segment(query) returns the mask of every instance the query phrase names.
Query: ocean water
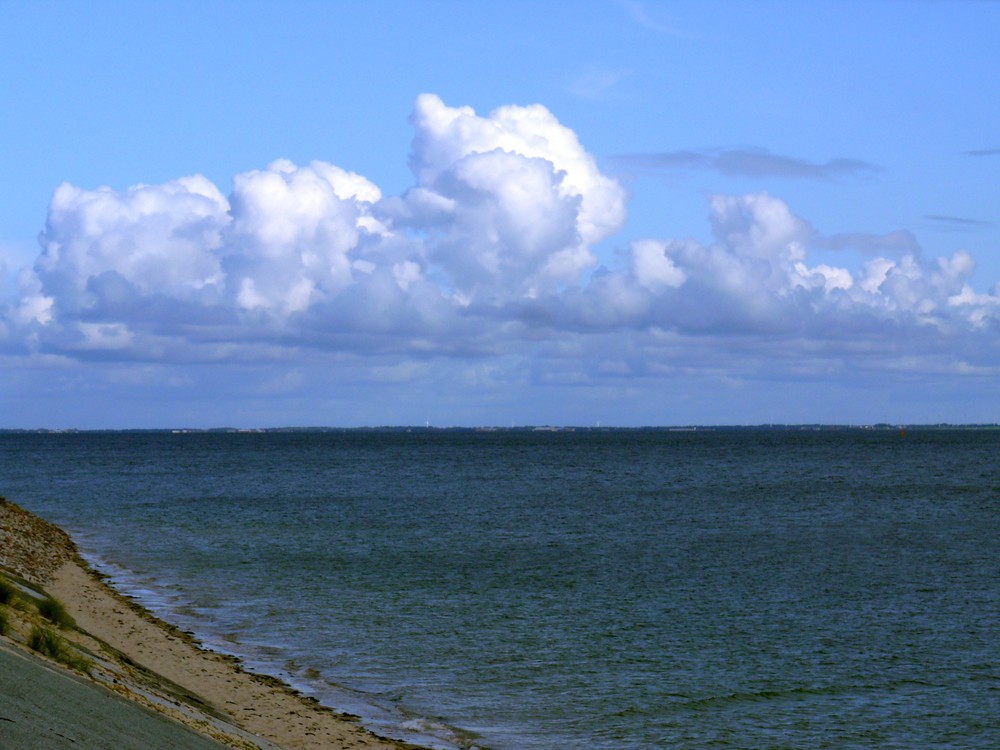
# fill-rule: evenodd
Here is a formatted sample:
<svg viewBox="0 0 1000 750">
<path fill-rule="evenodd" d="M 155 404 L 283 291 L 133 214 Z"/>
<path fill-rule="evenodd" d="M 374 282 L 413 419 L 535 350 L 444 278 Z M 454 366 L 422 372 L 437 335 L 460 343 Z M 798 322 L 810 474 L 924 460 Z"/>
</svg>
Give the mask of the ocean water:
<svg viewBox="0 0 1000 750">
<path fill-rule="evenodd" d="M 1000 430 L 790 431 L 704 431 L 453 432 L 445 431 L 227 434 L 111 433 L 0 435 L 0 494 L 70 530 L 87 556 L 157 615 L 195 633 L 208 647 L 239 655 L 251 669 L 273 674 L 338 708 L 358 714 L 377 731 L 441 748 L 636 750 L 650 748 L 1000 748 Z"/>
</svg>

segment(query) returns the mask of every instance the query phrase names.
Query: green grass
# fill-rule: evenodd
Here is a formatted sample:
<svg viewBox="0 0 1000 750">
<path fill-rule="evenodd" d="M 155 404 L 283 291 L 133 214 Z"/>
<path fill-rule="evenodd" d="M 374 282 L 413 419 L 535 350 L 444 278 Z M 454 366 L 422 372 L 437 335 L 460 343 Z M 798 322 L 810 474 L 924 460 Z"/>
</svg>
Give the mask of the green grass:
<svg viewBox="0 0 1000 750">
<path fill-rule="evenodd" d="M 40 626 L 34 626 L 31 632 L 28 642 L 30 648 L 44 655 L 56 658 L 61 651 L 65 649 L 65 642 L 58 634 L 48 628 Z"/>
<path fill-rule="evenodd" d="M 9 622 L 7 613 L 5 608 L 0 608 L 0 636 L 4 635 L 8 632 L 9 626 Z"/>
<path fill-rule="evenodd" d="M 0 577 L 0 604 L 12 605 L 20 596 L 16 587 L 10 582 L 6 578 Z"/>
<path fill-rule="evenodd" d="M 75 627 L 75 623 L 73 619 L 67 612 L 61 603 L 51 598 L 47 598 L 38 603 L 38 611 L 40 615 L 58 627 L 63 628 L 70 628 Z"/>
<path fill-rule="evenodd" d="M 28 640 L 29 647 L 39 653 L 49 657 L 79 671 L 87 672 L 91 663 L 70 646 L 66 642 L 58 633 L 44 626 L 34 626 Z"/>
</svg>

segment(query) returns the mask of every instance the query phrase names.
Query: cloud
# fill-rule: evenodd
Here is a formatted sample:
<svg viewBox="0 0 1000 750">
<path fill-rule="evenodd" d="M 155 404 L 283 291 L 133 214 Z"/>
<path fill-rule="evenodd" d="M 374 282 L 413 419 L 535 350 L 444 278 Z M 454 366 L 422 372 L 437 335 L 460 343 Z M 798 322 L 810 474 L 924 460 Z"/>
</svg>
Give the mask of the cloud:
<svg viewBox="0 0 1000 750">
<path fill-rule="evenodd" d="M 377 236 L 382 228 L 371 216 L 370 207 L 382 197 L 378 189 L 364 178 L 319 161 L 302 168 L 282 159 L 271 164 L 267 169 L 239 174 L 234 179 L 231 200 L 231 220 L 224 238 L 223 261 L 230 294 L 235 294 L 237 306 L 248 311 L 258 309 L 285 315 L 305 310 L 315 303 L 333 297 L 353 281 L 351 252 L 359 248 L 363 235 Z"/>
<path fill-rule="evenodd" d="M 1000 155 L 1000 148 L 985 148 L 983 149 L 978 149 L 966 151 L 965 155 L 977 157 L 988 156 L 993 156 Z"/>
<path fill-rule="evenodd" d="M 182 299 L 196 299 L 210 292 L 220 279 L 222 270 L 215 249 L 221 244 L 221 235 L 229 220 L 228 203 L 215 186 L 203 177 L 193 176 L 154 186 L 138 185 L 120 194 L 106 187 L 89 192 L 64 183 L 57 188 L 50 203 L 46 227 L 40 238 L 42 250 L 34 268 L 44 288 L 64 312 L 78 312 L 88 307 L 87 282 L 109 272 L 115 273 L 140 294 L 164 293 Z"/>
<path fill-rule="evenodd" d="M 865 175 L 880 170 L 877 166 L 855 159 L 837 158 L 821 163 L 810 162 L 799 158 L 771 153 L 763 149 L 709 149 L 640 154 L 625 154 L 613 157 L 613 162 L 622 168 L 650 172 L 684 169 L 700 169 L 716 171 L 727 176 L 755 178 L 771 178 L 827 180 Z"/>
<path fill-rule="evenodd" d="M 816 247 L 831 250 L 856 250 L 868 255 L 875 255 L 887 253 L 897 256 L 904 254 L 919 255 L 922 251 L 916 236 L 907 230 L 898 230 L 884 234 L 876 234 L 860 232 L 842 233 L 814 238 L 813 243 Z"/>
<path fill-rule="evenodd" d="M 932 221 L 949 224 L 955 226 L 962 227 L 985 226 L 992 226 L 992 222 L 976 219 L 943 215 L 927 215 L 926 218 Z"/>
<path fill-rule="evenodd" d="M 636 0 L 620 0 L 621 4 L 625 9 L 632 20 L 641 27 L 659 33 L 673 35 L 680 35 L 676 28 L 659 14 L 660 8 L 650 7 L 650 4 Z"/>
<path fill-rule="evenodd" d="M 569 87 L 571 93 L 584 99 L 601 100 L 608 92 L 629 75 L 627 71 L 594 65 L 588 67 L 582 71 L 574 78 Z"/>
<path fill-rule="evenodd" d="M 620 228 L 625 216 L 624 192 L 616 182 L 599 171 L 593 157 L 584 149 L 573 131 L 562 125 L 543 105 L 499 107 L 487 117 L 479 117 L 468 107 L 450 108 L 434 95 L 424 94 L 417 99 L 411 119 L 415 132 L 410 163 L 420 186 L 432 190 L 439 185 L 447 192 L 449 178 L 466 168 L 467 162 L 490 156 L 497 157 L 495 164 L 503 168 L 504 158 L 521 160 L 536 159 L 547 162 L 553 172 L 559 176 L 555 189 L 560 197 L 578 199 L 580 203 L 577 228 L 584 242 L 597 242 Z"/>
<path fill-rule="evenodd" d="M 600 266 L 593 246 L 619 233 L 625 221 L 625 190 L 601 170 L 573 132 L 542 105 L 501 107 L 484 116 L 424 94 L 413 105 L 410 162 L 414 183 L 401 195 L 385 195 L 368 179 L 319 160 L 302 166 L 283 160 L 234 176 L 229 196 L 199 175 L 120 191 L 60 185 L 54 192 L 34 265 L 19 272 L 17 297 L 0 310 L 0 354 L 32 361 L 142 363 L 271 363 L 295 369 L 304 361 L 331 363 L 357 380 L 425 378 L 431 360 L 463 363 L 453 382 L 611 382 L 710 373 L 715 377 L 805 378 L 837 372 L 896 371 L 901 367 L 981 373 L 1000 366 L 1000 287 L 986 293 L 971 286 L 974 258 L 962 251 L 940 258 L 925 258 L 914 236 L 905 230 L 878 235 L 859 232 L 823 237 L 784 201 L 767 193 L 711 196 L 709 202 L 710 243 L 672 238 L 669 232 L 625 242 L 614 260 Z M 819 165 L 758 153 L 755 170 L 819 177 L 868 170 L 844 159 Z M 739 153 L 674 152 L 657 158 L 664 163 L 742 163 Z M 865 255 L 856 266 L 823 264 L 810 258 L 814 249 L 856 249 Z M 309 378 L 270 374 L 260 392 L 293 391 Z"/>
<path fill-rule="evenodd" d="M 738 336 L 745 342 L 754 340 L 763 351 L 778 344 L 784 359 L 808 352 L 810 360 L 835 359 L 855 348 L 875 348 L 886 351 L 912 346 L 913 352 L 954 346 L 956 341 L 991 340 L 997 335 L 1000 296 L 974 293 L 969 282 L 976 265 L 970 255 L 960 250 L 950 257 L 923 261 L 918 255 L 876 256 L 854 269 L 809 262 L 808 249 L 816 237 L 814 229 L 778 199 L 763 193 L 740 196 L 717 196 L 712 199 L 710 220 L 715 241 L 708 245 L 690 240 L 635 241 L 627 251 L 623 268 L 600 275 L 569 304 L 550 308 L 551 324 L 600 331 L 628 329 L 671 332 L 687 343 Z"/>
<path fill-rule="evenodd" d="M 469 108 L 450 108 L 434 95 L 418 97 L 411 120 L 415 129 L 410 163 L 418 184 L 403 196 L 383 203 L 383 215 L 396 228 L 426 233 L 425 258 L 443 272 L 461 304 L 535 294 L 562 284 L 573 282 L 595 262 L 588 248 L 621 228 L 625 215 L 625 193 L 618 183 L 600 172 L 593 157 L 583 149 L 576 136 L 542 106 L 498 108 L 487 117 L 479 117 Z"/>
</svg>

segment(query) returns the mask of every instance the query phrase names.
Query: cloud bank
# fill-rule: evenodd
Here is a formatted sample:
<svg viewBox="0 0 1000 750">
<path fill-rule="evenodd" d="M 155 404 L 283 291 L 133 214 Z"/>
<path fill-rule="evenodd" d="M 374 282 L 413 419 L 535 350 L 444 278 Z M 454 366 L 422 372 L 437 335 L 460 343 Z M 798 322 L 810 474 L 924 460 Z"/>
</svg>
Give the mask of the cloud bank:
<svg viewBox="0 0 1000 750">
<path fill-rule="evenodd" d="M 626 219 L 626 191 L 603 172 L 572 131 L 543 106 L 503 106 L 485 116 L 422 94 L 412 108 L 411 188 L 389 197 L 367 178 L 319 160 L 302 166 L 283 160 L 234 176 L 228 196 L 200 174 L 120 191 L 60 185 L 53 194 L 36 262 L 17 273 L 18 296 L 0 308 L 0 345 L 7 357 L 150 363 L 287 361 L 305 352 L 376 357 L 384 377 L 411 377 L 415 363 L 438 357 L 500 362 L 517 356 L 544 364 L 543 379 L 571 372 L 574 378 L 662 377 L 680 369 L 768 378 L 805 378 L 837 371 L 995 373 L 1000 363 L 1000 287 L 978 292 L 970 284 L 976 261 L 961 249 L 949 257 L 924 258 L 914 236 L 902 231 L 879 237 L 860 232 L 823 238 L 783 200 L 765 193 L 711 196 L 707 211 L 713 239 L 708 244 L 665 236 L 634 240 L 619 248 L 614 262 L 600 262 L 594 247 L 618 233 Z M 845 160 L 811 164 L 764 153 L 730 152 L 717 154 L 663 155 L 654 160 L 754 173 L 821 178 L 870 170 L 867 164 Z M 812 249 L 851 246 L 865 251 L 858 267 L 834 266 L 809 259 Z M 409 364 L 402 370 L 385 370 L 386 360 Z"/>
</svg>

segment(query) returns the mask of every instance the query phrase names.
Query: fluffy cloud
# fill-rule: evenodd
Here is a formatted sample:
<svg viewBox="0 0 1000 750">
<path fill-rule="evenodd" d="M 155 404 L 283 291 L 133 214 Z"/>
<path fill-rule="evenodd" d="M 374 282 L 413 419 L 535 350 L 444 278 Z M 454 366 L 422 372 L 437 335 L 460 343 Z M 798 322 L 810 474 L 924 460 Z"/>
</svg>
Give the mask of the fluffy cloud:
<svg viewBox="0 0 1000 750">
<path fill-rule="evenodd" d="M 560 196 L 579 199 L 580 205 L 576 226 L 584 242 L 595 242 L 620 228 L 625 216 L 624 192 L 614 180 L 601 174 L 593 157 L 584 150 L 573 131 L 560 124 L 548 110 L 540 105 L 525 107 L 509 106 L 498 108 L 487 118 L 478 117 L 469 107 L 449 108 L 436 96 L 426 94 L 418 97 L 411 120 L 415 129 L 411 166 L 420 185 L 427 186 L 435 184 L 469 156 L 495 153 L 545 161 L 561 176 L 557 189 Z"/>
<path fill-rule="evenodd" d="M 611 266 L 599 264 L 593 246 L 620 230 L 625 220 L 625 191 L 602 171 L 574 134 L 542 106 L 502 107 L 484 117 L 424 94 L 414 104 L 410 164 L 415 182 L 403 195 L 386 196 L 366 178 L 319 161 L 301 167 L 284 160 L 235 176 L 229 197 L 200 175 L 120 191 L 59 186 L 53 195 L 37 261 L 18 275 L 19 296 L 3 309 L 0 333 L 7 351 L 128 361 L 280 360 L 303 348 L 376 357 L 500 357 L 529 351 L 553 362 L 585 359 L 588 378 L 617 377 L 627 372 L 665 373 L 681 365 L 719 371 L 732 367 L 805 369 L 861 353 L 884 352 L 911 364 L 926 355 L 968 366 L 995 367 L 1000 296 L 972 288 L 973 258 L 960 250 L 949 258 L 924 259 L 914 237 L 905 231 L 877 237 L 860 233 L 823 238 L 782 200 L 764 193 L 709 198 L 710 243 L 655 237 L 631 241 Z M 853 247 L 867 254 L 859 268 L 810 261 L 810 248 Z"/>
<path fill-rule="evenodd" d="M 121 194 L 106 187 L 89 192 L 64 183 L 57 188 L 50 204 L 47 225 L 40 238 L 42 252 L 34 268 L 45 290 L 65 313 L 75 313 L 91 304 L 87 292 L 88 283 L 108 273 L 116 274 L 141 294 L 164 293 L 181 298 L 197 297 L 200 291 L 217 283 L 221 277 L 221 269 L 214 251 L 221 244 L 221 235 L 228 221 L 228 203 L 215 186 L 201 176 L 194 176 L 156 186 L 138 185 Z"/>
<path fill-rule="evenodd" d="M 244 342 L 273 337 L 275 328 L 292 316 L 334 299 L 368 270 L 360 256 L 364 245 L 376 243 L 386 231 L 371 213 L 371 206 L 382 198 L 377 188 L 364 178 L 318 161 L 302 168 L 281 159 L 262 169 L 235 175 L 228 200 L 212 183 L 197 175 L 156 186 L 139 185 L 120 193 L 105 187 L 90 191 L 63 184 L 53 194 L 45 229 L 40 236 L 42 251 L 33 268 L 21 271 L 21 301 L 9 315 L 22 328 L 32 327 L 33 341 L 57 350 L 124 351 L 146 357 L 176 355 L 178 350 L 209 342 L 223 356 L 234 349 L 225 339 Z M 408 266 L 399 283 L 412 285 L 415 272 Z"/>
<path fill-rule="evenodd" d="M 607 335 L 627 330 L 631 341 L 644 351 L 635 372 L 680 364 L 717 372 L 722 351 L 732 371 L 757 374 L 847 370 L 856 367 L 898 368 L 903 360 L 909 370 L 940 369 L 944 360 L 969 369 L 996 368 L 996 341 L 1000 319 L 1000 296 L 974 292 L 970 280 L 976 265 L 969 254 L 960 250 L 950 257 L 922 261 L 919 252 L 872 257 L 856 269 L 809 262 L 809 247 L 817 241 L 815 230 L 782 201 L 766 194 L 718 196 L 711 199 L 709 219 L 715 241 L 706 245 L 692 240 L 642 240 L 631 243 L 619 268 L 596 274 L 586 289 L 532 309 L 533 319 L 554 329 L 586 331 L 607 346 Z"/>
<path fill-rule="evenodd" d="M 450 108 L 434 95 L 418 97 L 411 120 L 415 130 L 410 164 L 418 184 L 399 199 L 387 202 L 383 208 L 396 226 L 427 232 L 427 258 L 447 274 L 448 281 L 462 304 L 503 301 L 524 296 L 532 297 L 575 280 L 596 262 L 589 247 L 619 229 L 625 218 L 625 193 L 615 181 L 600 173 L 592 156 L 584 150 L 575 135 L 542 106 L 499 108 L 484 119 L 468 107 Z"/>
<path fill-rule="evenodd" d="M 356 250 L 363 235 L 380 233 L 382 227 L 371 217 L 370 207 L 382 197 L 378 188 L 364 178 L 319 161 L 302 168 L 283 160 L 272 163 L 267 169 L 237 175 L 233 182 L 231 220 L 224 241 L 226 279 L 237 305 L 244 310 L 260 309 L 285 315 L 305 310 L 317 302 L 331 297 L 353 283 L 352 252 Z"/>
</svg>

